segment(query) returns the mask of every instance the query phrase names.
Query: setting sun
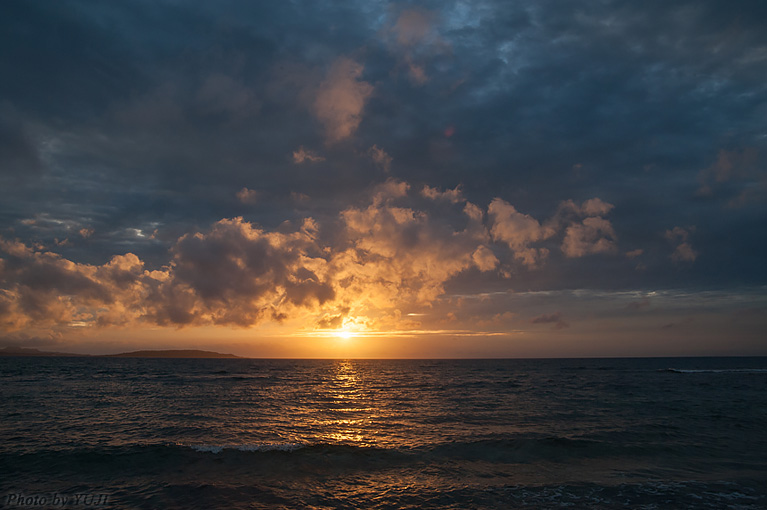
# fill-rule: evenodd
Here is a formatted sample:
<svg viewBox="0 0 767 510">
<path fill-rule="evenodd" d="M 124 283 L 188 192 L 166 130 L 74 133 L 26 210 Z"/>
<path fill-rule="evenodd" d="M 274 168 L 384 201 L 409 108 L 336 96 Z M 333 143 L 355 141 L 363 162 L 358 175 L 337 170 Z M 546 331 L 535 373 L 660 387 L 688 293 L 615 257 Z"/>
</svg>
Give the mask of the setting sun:
<svg viewBox="0 0 767 510">
<path fill-rule="evenodd" d="M 341 330 L 341 331 L 336 332 L 336 336 L 340 339 L 347 340 L 351 339 L 355 337 L 355 336 L 354 332 Z"/>
</svg>

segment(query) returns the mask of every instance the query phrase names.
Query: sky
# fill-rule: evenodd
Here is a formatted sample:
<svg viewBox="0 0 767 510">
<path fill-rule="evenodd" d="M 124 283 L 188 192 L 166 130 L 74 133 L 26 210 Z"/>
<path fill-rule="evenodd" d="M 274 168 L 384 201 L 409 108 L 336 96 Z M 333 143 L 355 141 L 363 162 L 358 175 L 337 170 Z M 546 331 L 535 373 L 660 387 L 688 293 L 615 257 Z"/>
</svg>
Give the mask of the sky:
<svg viewBox="0 0 767 510">
<path fill-rule="evenodd" d="M 767 3 L 760 1 L 556 1 L 288 2 L 132 0 L 47 2 L 6 0 L 0 12 L 0 344 L 70 352 L 109 353 L 148 348 L 201 348 L 256 357 L 515 357 L 767 355 Z"/>
</svg>

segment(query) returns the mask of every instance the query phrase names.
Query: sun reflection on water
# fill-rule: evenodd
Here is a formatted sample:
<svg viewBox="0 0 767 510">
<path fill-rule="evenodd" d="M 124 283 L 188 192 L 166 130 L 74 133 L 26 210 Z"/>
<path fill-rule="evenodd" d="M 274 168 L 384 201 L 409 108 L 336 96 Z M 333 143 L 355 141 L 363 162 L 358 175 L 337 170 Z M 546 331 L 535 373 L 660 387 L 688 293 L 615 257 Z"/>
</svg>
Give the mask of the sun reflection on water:
<svg viewBox="0 0 767 510">
<path fill-rule="evenodd" d="M 339 360 L 333 364 L 330 378 L 323 388 L 326 405 L 322 412 L 323 417 L 318 424 L 322 432 L 322 438 L 324 442 L 339 444 L 353 444 L 357 446 L 371 446 L 374 442 L 367 427 L 374 413 L 374 409 L 371 405 L 361 377 L 354 363 L 348 360 Z"/>
</svg>

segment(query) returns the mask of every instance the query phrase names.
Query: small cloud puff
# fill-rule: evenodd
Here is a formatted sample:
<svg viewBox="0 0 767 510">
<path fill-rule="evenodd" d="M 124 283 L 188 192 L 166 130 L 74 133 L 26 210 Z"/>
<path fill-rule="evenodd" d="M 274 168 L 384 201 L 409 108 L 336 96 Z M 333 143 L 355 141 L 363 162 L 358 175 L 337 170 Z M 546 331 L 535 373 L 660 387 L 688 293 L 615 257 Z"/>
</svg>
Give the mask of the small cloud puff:
<svg viewBox="0 0 767 510">
<path fill-rule="evenodd" d="M 247 187 L 243 187 L 241 190 L 236 193 L 236 196 L 239 201 L 245 204 L 251 204 L 256 202 L 259 194 L 256 190 L 248 189 Z"/>
<path fill-rule="evenodd" d="M 616 236 L 613 227 L 609 221 L 600 217 L 587 217 L 579 224 L 575 224 L 567 227 L 565 237 L 562 244 L 562 251 L 568 257 L 581 257 L 589 254 L 606 253 L 614 252 L 616 250 L 615 241 Z"/>
<path fill-rule="evenodd" d="M 492 221 L 491 233 L 494 241 L 505 242 L 514 253 L 514 257 L 528 267 L 533 268 L 539 265 L 547 256 L 549 252 L 546 248 L 534 248 L 529 245 L 538 241 L 544 240 L 554 235 L 556 231 L 549 226 L 544 226 L 531 216 L 517 211 L 515 207 L 500 198 L 495 198 L 489 206 L 488 213 Z"/>
<path fill-rule="evenodd" d="M 421 195 L 432 200 L 445 200 L 454 203 L 464 202 L 465 200 L 462 194 L 461 186 L 460 185 L 453 189 L 449 189 L 444 191 L 425 185 L 421 191 Z"/>
<path fill-rule="evenodd" d="M 426 70 L 426 65 L 429 58 L 438 54 L 448 52 L 451 48 L 439 35 L 436 29 L 434 13 L 420 9 L 409 9 L 401 12 L 390 32 L 394 36 L 390 43 L 390 47 L 400 60 L 399 65 L 407 69 L 408 76 L 412 84 L 420 86 L 426 83 L 429 79 Z"/>
<path fill-rule="evenodd" d="M 325 160 L 325 158 L 313 151 L 306 149 L 301 145 L 298 150 L 294 151 L 292 155 L 293 162 L 297 164 L 301 164 L 305 162 L 315 163 L 316 162 L 320 162 Z"/>
<path fill-rule="evenodd" d="M 592 198 L 584 202 L 579 206 L 571 200 L 566 201 L 560 204 L 557 222 L 569 221 L 570 224 L 566 227 L 561 249 L 565 256 L 572 258 L 582 257 L 590 254 L 611 253 L 617 251 L 616 241 L 617 237 L 610 221 L 602 217 L 610 212 L 614 206 L 598 198 Z"/>
<path fill-rule="evenodd" d="M 313 107 L 313 112 L 325 129 L 325 135 L 328 143 L 335 143 L 350 137 L 357 129 L 362 119 L 362 112 L 368 99 L 372 95 L 374 88 L 370 83 L 360 80 L 363 69 L 362 65 L 349 58 L 341 57 L 333 63 L 324 80 L 320 85 Z"/>
<path fill-rule="evenodd" d="M 472 255 L 472 260 L 479 270 L 483 272 L 490 271 L 498 267 L 499 261 L 493 252 L 487 247 L 481 244 L 474 252 Z"/>
<path fill-rule="evenodd" d="M 368 149 L 367 154 L 377 166 L 381 168 L 384 172 L 389 173 L 393 159 L 390 155 L 386 153 L 383 149 L 378 147 L 377 145 L 374 145 Z"/>
<path fill-rule="evenodd" d="M 556 312 L 549 314 L 544 314 L 534 317 L 529 321 L 533 324 L 553 324 L 553 329 L 563 329 L 569 327 L 569 323 L 566 322 L 563 318 L 561 312 Z"/>
<path fill-rule="evenodd" d="M 571 200 L 562 202 L 553 218 L 543 223 L 528 215 L 517 211 L 515 207 L 499 198 L 495 198 L 487 210 L 492 222 L 491 232 L 494 241 L 506 243 L 513 253 L 514 258 L 530 269 L 540 267 L 550 253 L 546 247 L 536 247 L 532 245 L 552 238 L 564 229 L 564 238 L 560 248 L 566 257 L 574 258 L 599 253 L 611 253 L 616 251 L 616 235 L 611 223 L 601 216 L 608 214 L 614 206 L 597 198 L 590 199 L 579 205 Z"/>
<path fill-rule="evenodd" d="M 692 247 L 688 240 L 691 232 L 694 231 L 694 226 L 687 229 L 677 226 L 670 230 L 668 230 L 664 233 L 664 237 L 675 246 L 673 253 L 669 257 L 676 262 L 694 262 L 699 254 Z"/>
</svg>

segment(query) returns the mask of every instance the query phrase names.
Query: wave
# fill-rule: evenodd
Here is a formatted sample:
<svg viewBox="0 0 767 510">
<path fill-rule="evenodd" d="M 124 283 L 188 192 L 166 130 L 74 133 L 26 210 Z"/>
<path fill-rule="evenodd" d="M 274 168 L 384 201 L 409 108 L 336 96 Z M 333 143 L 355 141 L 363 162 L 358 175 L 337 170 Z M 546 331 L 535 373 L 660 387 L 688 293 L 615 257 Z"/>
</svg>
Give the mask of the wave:
<svg viewBox="0 0 767 510">
<path fill-rule="evenodd" d="M 652 453 L 652 446 L 583 438 L 520 436 L 515 438 L 448 442 L 425 445 L 375 446 L 329 443 L 239 443 L 235 444 L 209 443 L 191 444 L 171 443 L 138 444 L 115 446 L 87 446 L 63 449 L 32 450 L 13 456 L 14 464 L 34 470 L 38 468 L 46 470 L 71 467 L 84 464 L 118 470 L 127 462 L 135 466 L 174 468 L 185 465 L 204 463 L 212 459 L 229 467 L 287 465 L 298 467 L 328 463 L 340 469 L 375 466 L 381 467 L 422 462 L 480 461 L 494 463 L 533 463 L 541 461 L 563 461 L 576 458 L 593 458 L 619 456 L 636 456 Z M 6 455 L 0 455 L 0 464 Z"/>
<path fill-rule="evenodd" d="M 684 373 L 688 374 L 693 373 L 767 373 L 767 368 L 740 368 L 718 369 L 689 369 L 669 368 L 657 370 L 661 372 Z"/>
<path fill-rule="evenodd" d="M 187 446 L 193 450 L 199 452 L 206 452 L 216 454 L 220 453 L 225 450 L 235 450 L 243 452 L 261 452 L 276 451 L 291 452 L 306 446 L 302 444 L 292 443 L 279 443 L 275 444 L 269 443 L 257 443 L 253 444 L 239 444 L 217 445 L 202 444 L 200 445 L 180 445 Z"/>
</svg>

